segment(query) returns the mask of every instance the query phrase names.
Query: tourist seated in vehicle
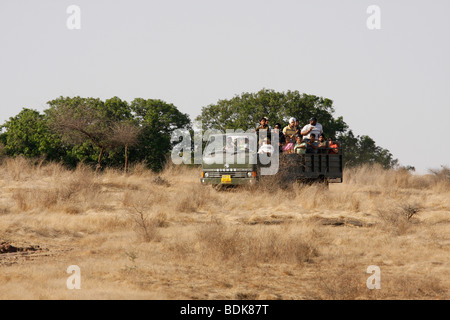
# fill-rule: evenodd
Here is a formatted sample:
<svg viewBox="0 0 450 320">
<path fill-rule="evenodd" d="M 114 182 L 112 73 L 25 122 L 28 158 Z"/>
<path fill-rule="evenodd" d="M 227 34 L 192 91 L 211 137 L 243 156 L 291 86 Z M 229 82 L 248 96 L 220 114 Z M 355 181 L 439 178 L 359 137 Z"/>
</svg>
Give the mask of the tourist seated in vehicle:
<svg viewBox="0 0 450 320">
<path fill-rule="evenodd" d="M 249 140 L 247 137 L 244 139 L 238 139 L 239 141 L 239 146 L 238 151 L 243 152 L 249 152 L 250 145 L 249 144 Z"/>
<path fill-rule="evenodd" d="M 328 153 L 327 148 L 328 150 L 328 142 L 323 134 L 320 134 L 318 140 L 319 143 L 318 148 L 318 153 L 324 154 Z"/>
<path fill-rule="evenodd" d="M 258 133 L 261 129 L 262 130 L 266 131 L 269 130 L 268 121 L 266 118 L 267 117 L 262 117 L 259 122 L 261 124 L 254 130 Z"/>
<path fill-rule="evenodd" d="M 296 133 L 295 125 L 296 119 L 294 118 L 290 118 L 289 121 L 289 125 L 287 126 L 283 129 L 283 133 L 285 137 L 289 136 L 292 140 L 293 139 Z"/>
<path fill-rule="evenodd" d="M 279 151 L 281 154 L 282 150 L 282 146 L 284 145 L 285 141 L 285 137 L 281 130 L 281 125 L 280 123 L 276 123 L 274 126 L 274 129 L 272 130 L 272 134 L 278 134 L 279 138 L 278 144 L 279 146 Z"/>
<path fill-rule="evenodd" d="M 283 146 L 282 149 L 284 153 L 293 153 L 294 151 L 294 144 L 291 140 L 290 136 L 288 135 L 285 136 L 286 141 Z"/>
<path fill-rule="evenodd" d="M 303 140 L 308 140 L 310 139 L 310 135 L 313 134 L 315 135 L 316 139 L 318 139 L 319 135 L 323 133 L 323 128 L 321 124 L 316 121 L 318 120 L 314 117 L 310 118 L 310 123 L 306 125 L 302 128 L 301 133 L 303 136 Z"/>
<path fill-rule="evenodd" d="M 337 143 L 332 141 L 331 136 L 328 140 L 329 155 L 330 154 L 338 154 L 339 152 L 338 148 L 339 148 L 338 144 Z"/>
<path fill-rule="evenodd" d="M 294 153 L 299 154 L 305 154 L 307 146 L 305 142 L 304 143 L 301 136 L 297 136 L 296 139 L 296 144 L 294 146 Z"/>
<path fill-rule="evenodd" d="M 236 140 L 232 141 L 234 140 L 230 137 L 228 137 L 226 141 L 226 146 L 224 147 L 224 151 L 228 153 L 232 153 L 236 152 L 237 149 L 236 144 Z"/>
<path fill-rule="evenodd" d="M 266 117 L 262 117 L 259 122 L 260 124 L 255 130 L 255 131 L 257 135 L 258 142 L 258 146 L 261 146 L 262 144 L 262 136 L 270 136 L 270 130 L 268 124 L 268 118 Z M 268 133 L 267 134 L 267 135 L 264 134 Z M 260 135 L 261 132 L 261 137 Z M 265 133 L 262 133 L 263 132 Z"/>
<path fill-rule="evenodd" d="M 297 136 L 301 136 L 301 129 L 300 124 L 298 119 L 296 119 L 294 127 L 296 132 L 294 136 L 295 138 L 295 140 Z"/>
<path fill-rule="evenodd" d="M 314 133 L 311 133 L 310 136 L 309 140 L 306 142 L 307 146 L 306 153 L 309 154 L 317 154 L 317 149 L 318 151 L 319 144 L 318 139 L 317 141 Z"/>
<path fill-rule="evenodd" d="M 265 138 L 263 139 L 263 143 L 261 146 L 258 151 L 258 154 L 262 154 L 265 153 L 269 155 L 270 156 L 274 153 L 274 149 L 269 138 Z"/>
</svg>

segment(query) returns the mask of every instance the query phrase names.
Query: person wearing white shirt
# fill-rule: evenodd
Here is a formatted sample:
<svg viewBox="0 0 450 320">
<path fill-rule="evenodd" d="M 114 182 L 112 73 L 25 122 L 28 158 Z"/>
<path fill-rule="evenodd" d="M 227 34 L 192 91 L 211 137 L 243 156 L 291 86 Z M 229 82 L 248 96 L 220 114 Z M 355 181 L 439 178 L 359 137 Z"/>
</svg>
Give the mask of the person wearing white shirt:
<svg viewBox="0 0 450 320">
<path fill-rule="evenodd" d="M 267 153 L 270 155 L 272 155 L 274 153 L 274 149 L 272 145 L 270 144 L 270 140 L 269 140 L 266 138 L 265 138 L 262 145 L 261 146 L 258 152 L 258 154 Z"/>
<path fill-rule="evenodd" d="M 302 128 L 301 133 L 303 137 L 304 140 L 309 140 L 310 138 L 310 134 L 313 133 L 314 133 L 316 137 L 320 136 L 323 132 L 322 124 L 318 123 L 317 124 L 317 120 L 314 116 L 310 119 L 310 123 L 306 125 Z"/>
</svg>

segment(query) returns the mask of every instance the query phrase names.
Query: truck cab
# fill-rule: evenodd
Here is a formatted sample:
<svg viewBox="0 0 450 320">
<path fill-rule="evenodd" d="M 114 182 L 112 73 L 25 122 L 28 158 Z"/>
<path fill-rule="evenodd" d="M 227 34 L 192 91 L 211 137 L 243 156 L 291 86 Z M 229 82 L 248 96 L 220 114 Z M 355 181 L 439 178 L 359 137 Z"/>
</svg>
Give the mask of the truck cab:
<svg viewBox="0 0 450 320">
<path fill-rule="evenodd" d="M 256 134 L 234 133 L 232 134 L 225 134 L 211 135 L 204 151 L 202 161 L 202 172 L 201 183 L 215 185 L 230 185 L 255 184 L 258 179 L 257 146 Z"/>
</svg>

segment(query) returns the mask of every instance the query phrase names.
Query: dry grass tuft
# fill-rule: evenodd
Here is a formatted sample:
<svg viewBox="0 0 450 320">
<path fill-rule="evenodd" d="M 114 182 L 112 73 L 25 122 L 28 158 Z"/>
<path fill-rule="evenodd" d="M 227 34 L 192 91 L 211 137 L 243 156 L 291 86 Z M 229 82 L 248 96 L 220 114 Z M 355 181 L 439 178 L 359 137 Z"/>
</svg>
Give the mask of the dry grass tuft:
<svg viewBox="0 0 450 320">
<path fill-rule="evenodd" d="M 311 262 L 313 258 L 318 256 L 318 250 L 313 242 L 309 239 L 291 229 L 278 226 L 273 227 L 265 226 L 255 226 L 251 229 L 238 226 L 230 226 L 223 223 L 215 221 L 207 224 L 203 226 L 198 230 L 197 237 L 203 256 L 209 255 L 212 260 L 219 258 L 225 261 L 230 261 L 234 263 L 242 263 L 250 265 L 256 265 L 262 263 L 287 263 L 302 264 L 306 262 Z"/>
<path fill-rule="evenodd" d="M 177 192 L 175 202 L 175 210 L 181 212 L 193 213 L 204 207 L 208 203 L 211 198 L 211 189 L 207 189 L 200 185 L 196 185 L 186 189 L 182 192 Z"/>
<path fill-rule="evenodd" d="M 51 164 L 43 167 L 34 168 L 29 165 L 24 164 L 25 170 L 30 176 L 37 180 L 42 179 L 42 175 L 50 174 L 51 181 L 51 185 L 46 184 L 42 187 L 34 186 L 25 188 L 21 187 L 14 188 L 12 191 L 12 198 L 15 203 L 16 210 L 20 212 L 36 211 L 40 212 L 47 211 L 58 211 L 72 214 L 77 213 L 101 206 L 101 189 L 97 181 L 98 179 L 89 167 L 81 164 L 74 170 L 63 169 L 60 165 Z M 24 163 L 22 159 L 11 163 L 19 164 Z M 35 182 L 39 184 L 43 184 L 40 180 Z M 21 179 L 18 175 L 14 174 L 16 178 Z M 36 171 L 36 176 L 32 171 Z"/>
<path fill-rule="evenodd" d="M 417 299 L 418 297 L 421 299 L 441 299 L 446 296 L 446 291 L 441 282 L 436 276 L 428 274 L 423 277 L 418 277 L 406 274 L 398 276 L 391 277 L 391 280 L 388 276 L 384 288 L 387 291 L 382 294 L 392 299 L 398 298 L 401 299 Z"/>
<path fill-rule="evenodd" d="M 368 293 L 368 290 L 366 286 L 366 281 L 367 275 L 358 270 L 356 266 L 352 264 L 345 264 L 325 268 L 327 269 L 317 271 L 314 276 L 316 285 L 314 292 L 310 292 L 312 299 L 347 300 L 354 300 Z"/>
<path fill-rule="evenodd" d="M 164 217 L 157 216 L 155 217 L 151 215 L 148 211 L 143 208 L 139 208 L 133 205 L 133 208 L 128 211 L 128 215 L 134 223 L 134 229 L 139 235 L 142 240 L 146 242 L 157 241 L 161 241 L 161 236 L 159 232 L 158 228 L 164 224 Z"/>
<path fill-rule="evenodd" d="M 419 205 L 415 203 L 391 203 L 391 205 L 378 208 L 377 212 L 382 222 L 381 228 L 397 235 L 403 235 L 407 233 L 411 228 L 414 222 L 412 219 L 421 209 Z"/>
</svg>

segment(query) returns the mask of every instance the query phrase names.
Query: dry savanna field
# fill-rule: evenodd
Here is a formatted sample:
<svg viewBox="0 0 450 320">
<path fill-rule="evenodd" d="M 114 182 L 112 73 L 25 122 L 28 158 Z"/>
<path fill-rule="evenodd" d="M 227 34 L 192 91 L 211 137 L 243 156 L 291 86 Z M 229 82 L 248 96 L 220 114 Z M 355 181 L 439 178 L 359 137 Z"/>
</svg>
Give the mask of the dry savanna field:
<svg viewBox="0 0 450 320">
<path fill-rule="evenodd" d="M 414 175 L 406 171 L 383 170 L 377 167 L 364 167 L 345 170 L 343 184 L 330 184 L 328 189 L 315 185 L 306 186 L 295 184 L 282 188 L 264 182 L 254 189 L 240 188 L 220 191 L 200 184 L 200 169 L 183 166 L 170 166 L 159 174 L 153 173 L 140 164 L 133 166 L 126 176 L 119 170 L 108 169 L 97 174 L 89 167 L 81 165 L 74 171 L 55 163 L 33 163 L 21 158 L 3 160 L 0 170 L 0 299 L 258 299 L 449 299 L 450 279 L 449 241 L 450 227 L 450 182 L 445 173 Z M 67 288 L 68 266 L 77 265 L 80 271 L 81 288 L 71 290 Z M 367 280 L 372 274 L 367 272 L 368 266 L 379 266 L 381 289 L 368 289 Z"/>
</svg>

